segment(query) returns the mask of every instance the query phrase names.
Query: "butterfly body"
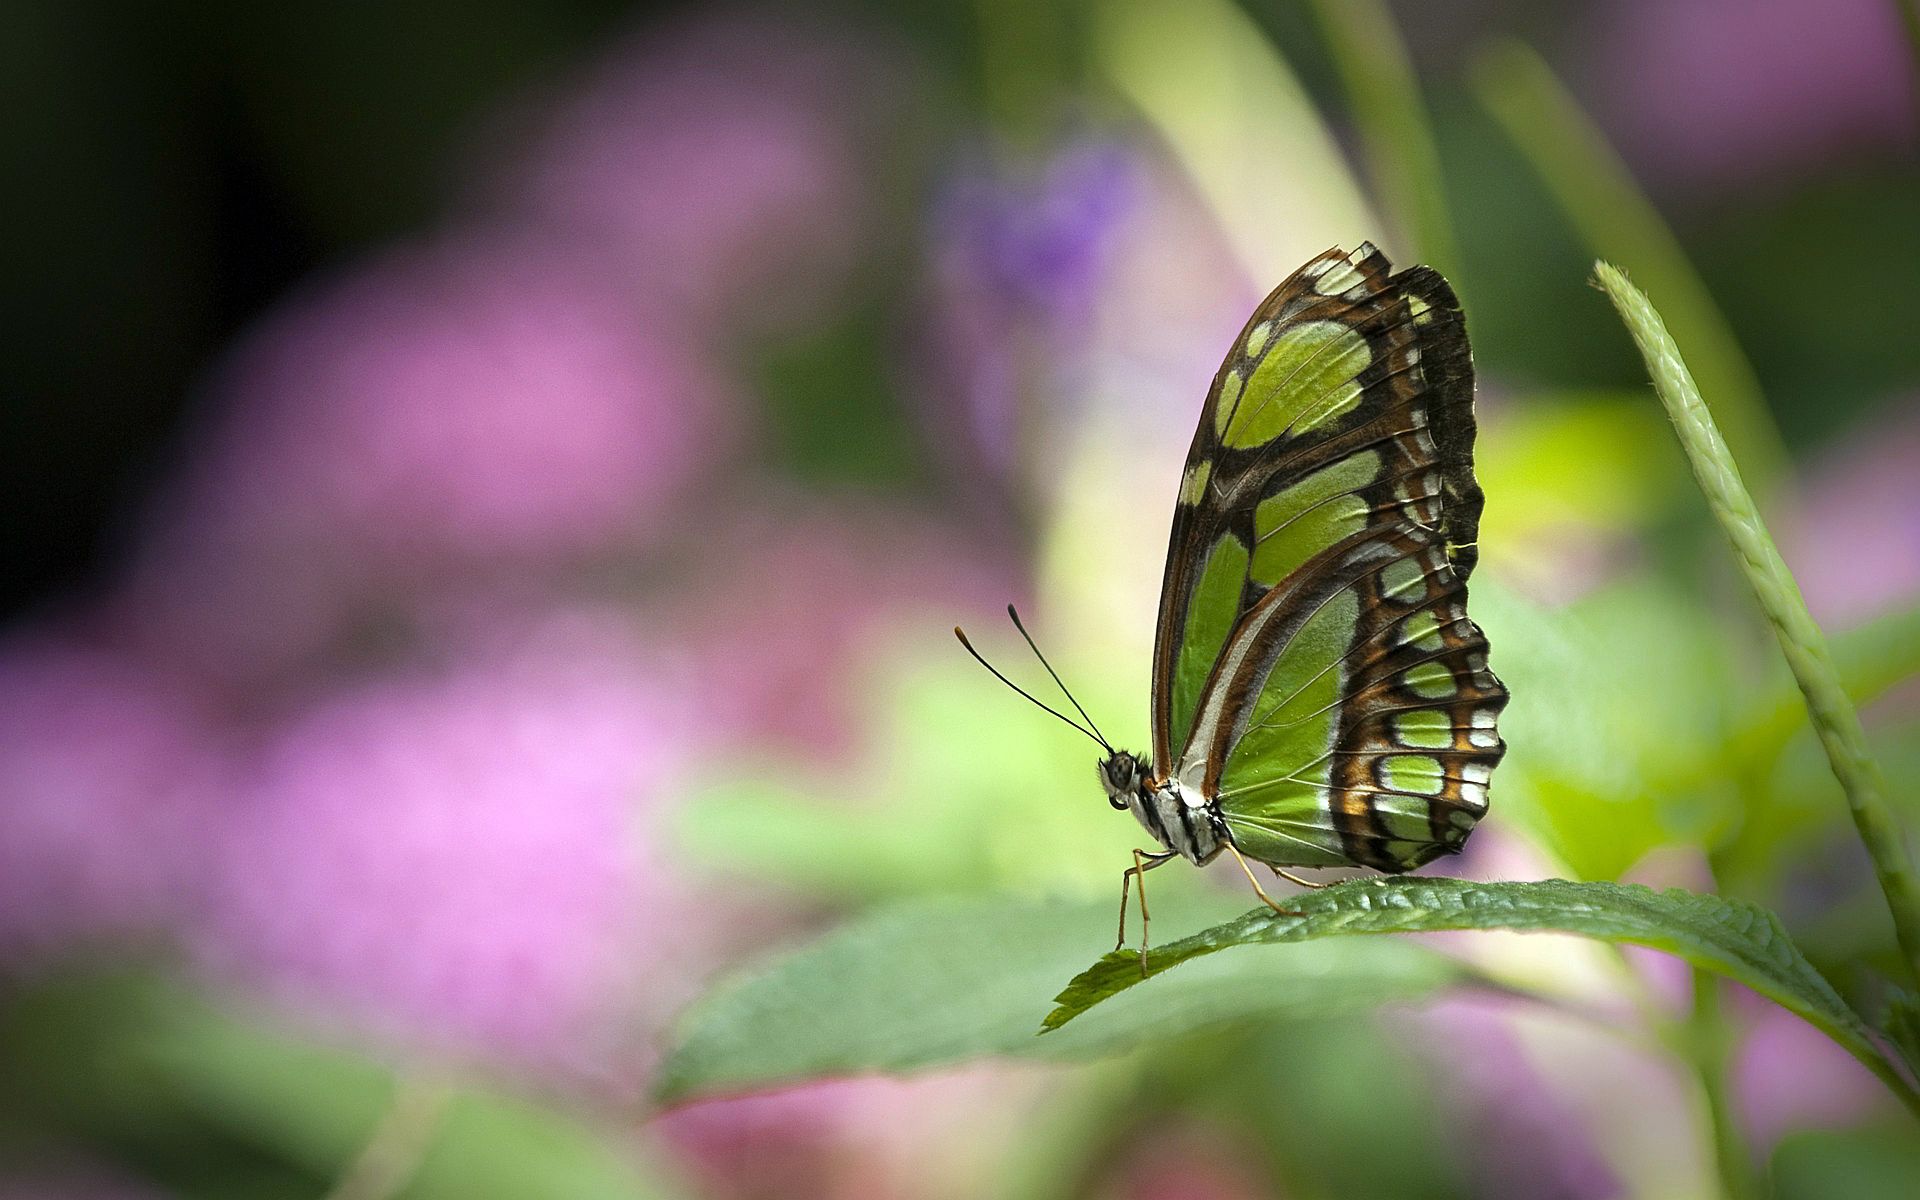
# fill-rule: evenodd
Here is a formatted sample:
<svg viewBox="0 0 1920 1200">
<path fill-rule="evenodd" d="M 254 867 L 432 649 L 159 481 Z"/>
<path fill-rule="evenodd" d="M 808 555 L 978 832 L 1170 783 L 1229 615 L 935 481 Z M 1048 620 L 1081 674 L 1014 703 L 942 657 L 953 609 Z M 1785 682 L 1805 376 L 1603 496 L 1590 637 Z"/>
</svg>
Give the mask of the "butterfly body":
<svg viewBox="0 0 1920 1200">
<path fill-rule="evenodd" d="M 1145 774 L 1146 763 L 1129 752 L 1119 751 L 1099 761 L 1099 777 L 1113 808 L 1131 812 L 1140 825 L 1166 850 L 1177 854 L 1200 866 L 1210 861 L 1223 850 L 1230 839 L 1219 810 L 1196 791 L 1189 792 L 1175 779 L 1156 780 Z"/>
</svg>

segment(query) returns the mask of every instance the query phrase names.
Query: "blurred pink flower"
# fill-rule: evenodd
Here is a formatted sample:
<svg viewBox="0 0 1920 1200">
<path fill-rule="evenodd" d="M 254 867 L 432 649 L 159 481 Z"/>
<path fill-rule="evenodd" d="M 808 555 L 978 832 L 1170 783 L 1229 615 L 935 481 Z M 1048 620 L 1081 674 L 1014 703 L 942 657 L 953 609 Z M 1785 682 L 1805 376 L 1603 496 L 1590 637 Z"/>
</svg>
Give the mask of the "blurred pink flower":
<svg viewBox="0 0 1920 1200">
<path fill-rule="evenodd" d="M 1734 186 L 1851 158 L 1909 154 L 1915 132 L 1912 63 L 1896 6 L 1879 0 L 1629 0 L 1594 8 L 1601 25 L 1594 36 L 1603 112 L 1628 155 L 1653 175 L 1687 184 Z"/>
<path fill-rule="evenodd" d="M 646 33 L 618 51 L 542 113 L 522 115 L 524 150 L 492 173 L 493 202 L 591 247 L 654 294 L 705 325 L 817 314 L 820 296 L 845 277 L 876 214 L 866 166 L 878 122 L 897 119 L 908 94 L 896 78 L 897 48 L 881 49 L 861 30 L 823 31 L 818 21 L 794 22 L 767 14 L 703 17 Z"/>
<path fill-rule="evenodd" d="M 1117 1160 L 1103 1171 L 1120 1200 L 1253 1200 L 1273 1194 L 1269 1183 L 1248 1147 L 1217 1131 L 1190 1121 L 1162 1118 L 1149 1129 L 1139 1130 L 1129 1137 Z"/>
<path fill-rule="evenodd" d="M 651 1124 L 694 1179 L 700 1195 L 720 1200 L 805 1196 L 813 1200 L 877 1200 L 881 1198 L 963 1198 L 986 1194 L 1002 1173 L 992 1169 L 1050 1087 L 1046 1074 L 997 1063 L 906 1079 L 865 1077 L 816 1082 L 767 1093 L 697 1102 L 665 1113 Z"/>
<path fill-rule="evenodd" d="M 451 655 L 452 664 L 349 686 L 311 704 L 268 739 L 242 781 L 237 810 L 222 841 L 200 948 L 210 966 L 255 982 L 321 1016 L 337 1016 L 431 1048 L 562 1070 L 590 1070 L 607 1051 L 606 1019 L 621 1012 L 635 972 L 672 980 L 702 928 L 688 891 L 654 840 L 646 806 L 678 772 L 684 731 L 676 703 L 648 679 L 644 650 L 608 617 L 565 616 Z M 662 986 L 662 1004 L 684 998 Z"/>
<path fill-rule="evenodd" d="M 1600 1154 L 1578 1111 L 1567 1105 L 1534 1067 L 1509 1024 L 1505 1005 L 1478 998 L 1442 1000 L 1413 1017 L 1421 1045 L 1431 1047 L 1439 1070 L 1446 1072 L 1450 1110 L 1466 1143 L 1490 1149 L 1468 1157 L 1482 1194 L 1548 1199 L 1619 1196 L 1621 1184 Z"/>
<path fill-rule="evenodd" d="M 1834 1128 L 1857 1124 L 1876 1113 L 1890 1112 L 1890 1096 L 1882 1084 L 1858 1061 L 1802 1019 L 1742 989 L 1734 989 L 1746 1016 L 1746 1032 L 1731 1069 L 1740 1116 L 1750 1142 L 1763 1161 L 1783 1135 L 1803 1128 Z"/>
<path fill-rule="evenodd" d="M 1902 602 L 1913 603 L 1920 595 L 1920 417 L 1910 415 L 1877 422 L 1829 450 L 1810 469 L 1801 487 L 1799 512 L 1782 524 L 1782 549 L 1816 618 L 1840 625 L 1856 624 Z M 1913 410 L 1911 402 L 1890 411 L 1889 415 Z"/>
<path fill-rule="evenodd" d="M 866 707 L 864 686 L 887 636 L 901 633 L 950 646 L 948 628 L 971 614 L 996 613 L 1016 594 L 1017 572 L 965 530 L 906 512 L 798 500 L 785 508 L 772 505 L 731 513 L 705 533 L 700 566 L 661 619 L 682 634 L 683 669 L 691 674 L 706 722 L 717 734 L 828 758 L 851 750 Z"/>
<path fill-rule="evenodd" d="M 190 885 L 201 869 L 208 804 L 222 781 L 222 742 L 186 687 L 111 650 L 57 635 L 17 631 L 0 644 L 0 870 L 0 954 L 54 949 L 74 938 L 159 933 L 172 927 L 189 909 Z"/>
<path fill-rule="evenodd" d="M 153 640 L 225 675 L 256 673 L 314 652 L 370 595 L 434 572 L 560 563 L 617 545 L 627 549 L 662 532 L 675 505 L 712 467 L 733 422 L 728 390 L 681 329 L 560 247 L 543 241 L 479 232 L 404 249 L 293 299 L 242 343 L 218 381 L 223 410 L 206 452 L 174 490 L 137 557 L 119 606 Z"/>
</svg>

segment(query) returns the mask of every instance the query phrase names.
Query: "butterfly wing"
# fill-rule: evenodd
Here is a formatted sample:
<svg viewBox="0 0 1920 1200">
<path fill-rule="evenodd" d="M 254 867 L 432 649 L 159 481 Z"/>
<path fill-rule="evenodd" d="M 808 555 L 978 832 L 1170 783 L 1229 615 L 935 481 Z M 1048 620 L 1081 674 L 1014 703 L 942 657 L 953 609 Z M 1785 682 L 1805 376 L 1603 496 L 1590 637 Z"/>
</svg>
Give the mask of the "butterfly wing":
<svg viewBox="0 0 1920 1200">
<path fill-rule="evenodd" d="M 1183 474 L 1161 604 L 1154 672 L 1155 768 L 1214 800 L 1241 850 L 1277 865 L 1362 864 L 1399 872 L 1458 846 L 1485 807 L 1486 782 L 1503 749 L 1494 726 L 1506 692 L 1486 668 L 1486 640 L 1464 611 L 1482 497 L 1472 474 L 1472 368 L 1459 306 L 1445 280 L 1425 267 L 1394 274 L 1382 255 L 1365 244 L 1351 255 L 1331 250 L 1302 267 L 1256 310 L 1215 379 Z"/>
</svg>

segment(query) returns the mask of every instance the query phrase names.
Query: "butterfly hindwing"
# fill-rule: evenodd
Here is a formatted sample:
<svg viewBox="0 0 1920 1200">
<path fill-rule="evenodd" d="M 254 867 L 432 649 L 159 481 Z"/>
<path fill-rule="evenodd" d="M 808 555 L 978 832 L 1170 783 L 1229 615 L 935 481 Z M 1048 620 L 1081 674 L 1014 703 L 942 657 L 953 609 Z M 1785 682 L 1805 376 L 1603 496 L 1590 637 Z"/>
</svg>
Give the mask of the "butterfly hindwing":
<svg viewBox="0 0 1920 1200">
<path fill-rule="evenodd" d="M 1465 581 L 1473 568 L 1481 495 L 1472 475 L 1472 368 L 1459 308 L 1447 283 L 1426 267 L 1393 275 L 1384 257 L 1365 244 L 1351 255 L 1331 250 L 1303 267 L 1258 307 L 1215 378 L 1183 475 L 1162 599 L 1154 673 L 1155 769 L 1214 800 L 1240 848 L 1277 865 L 1360 864 L 1401 871 L 1459 845 L 1484 806 L 1486 778 L 1502 750 L 1492 725 L 1506 694 L 1486 668 L 1484 639 L 1465 615 Z"/>
</svg>

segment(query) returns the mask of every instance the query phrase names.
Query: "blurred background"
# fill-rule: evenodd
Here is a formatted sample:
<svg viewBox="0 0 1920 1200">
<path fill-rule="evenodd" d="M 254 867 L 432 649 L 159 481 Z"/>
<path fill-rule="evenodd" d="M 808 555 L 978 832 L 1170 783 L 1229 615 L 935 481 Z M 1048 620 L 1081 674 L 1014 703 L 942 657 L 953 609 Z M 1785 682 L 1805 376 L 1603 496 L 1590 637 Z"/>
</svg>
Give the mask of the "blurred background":
<svg viewBox="0 0 1920 1200">
<path fill-rule="evenodd" d="M 1838 988 L 1871 1012 L 1894 957 L 1883 906 L 1803 714 L 1589 267 L 1596 255 L 1622 263 L 1667 315 L 1843 663 L 1908 817 L 1920 762 L 1920 205 L 1913 7 L 1890 0 L 1618 0 L 1608 3 L 1065 0 L 743 7 L 588 0 L 399 0 L 379 5 L 15 1 L 0 45 L 6 270 L 0 274 L 0 527 L 0 1197 L 822 1197 L 1683 1196 L 1754 1193 L 1741 1163 L 1784 1196 L 1916 1194 L 1920 1152 L 1886 1090 L 1808 1026 L 1748 995 L 1726 998 L 1720 1098 L 1653 1036 L 1688 1005 L 1684 970 L 1557 939 L 1486 936 L 1442 948 L 1583 1009 L 1470 997 L 1313 1017 L 1279 1011 L 1087 1066 L 998 1061 L 659 1105 L 648 1101 L 677 1016 L 714 981 L 868 912 L 927 895 L 1058 897 L 1099 908 L 1083 960 L 1105 951 L 1115 882 L 1137 835 L 1101 801 L 1089 747 L 967 664 L 947 632 L 956 621 L 1028 679 L 999 608 L 1014 599 L 1082 700 L 1124 746 L 1146 744 L 1147 660 L 1172 493 L 1208 379 L 1253 302 L 1312 253 L 1366 239 L 1457 282 L 1477 352 L 1487 517 L 1474 603 L 1514 697 L 1491 816 L 1449 873 L 1683 884 L 1769 905 Z M 1155 874 L 1156 894 L 1244 905 L 1231 880 L 1181 868 Z"/>
</svg>

